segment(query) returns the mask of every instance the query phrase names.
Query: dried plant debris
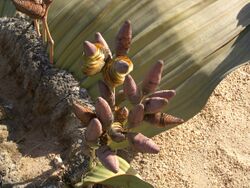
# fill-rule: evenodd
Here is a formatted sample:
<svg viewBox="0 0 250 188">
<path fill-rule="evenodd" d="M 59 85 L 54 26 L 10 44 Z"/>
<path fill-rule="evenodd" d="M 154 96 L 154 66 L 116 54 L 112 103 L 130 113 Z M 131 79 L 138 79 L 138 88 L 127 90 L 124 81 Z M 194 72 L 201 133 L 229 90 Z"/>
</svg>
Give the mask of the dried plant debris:
<svg viewBox="0 0 250 188">
<path fill-rule="evenodd" d="M 27 15 L 31 18 L 34 19 L 34 23 L 36 30 L 37 34 L 40 38 L 41 35 L 38 20 L 42 20 L 43 27 L 43 31 L 45 32 L 42 33 L 43 41 L 46 41 L 48 37 L 48 40 L 50 48 L 50 63 L 53 64 L 54 52 L 54 42 L 50 33 L 47 21 L 48 16 L 48 12 L 49 8 L 53 1 L 54 0 L 12 0 L 13 3 L 17 10 Z"/>
<path fill-rule="evenodd" d="M 91 119 L 96 117 L 96 115 L 93 110 L 89 107 L 85 105 L 81 105 L 80 103 L 76 102 L 74 102 L 72 106 L 73 106 L 73 111 L 77 118 L 81 121 L 83 125 L 88 125 L 91 120 Z"/>
<path fill-rule="evenodd" d="M 127 55 L 132 41 L 132 29 L 130 21 L 126 21 L 121 28 L 116 37 L 115 46 L 115 54 L 113 57 L 106 42 L 100 33 L 95 34 L 95 43 L 84 41 L 84 50 L 82 70 L 86 76 L 92 76 L 102 71 L 103 76 L 103 80 L 100 80 L 98 84 L 101 97 L 98 97 L 95 104 L 95 111 L 90 112 L 88 108 L 79 104 L 75 104 L 74 109 L 76 115 L 87 127 L 85 138 L 86 141 L 93 150 L 96 151 L 96 155 L 100 162 L 108 169 L 115 173 L 119 172 L 119 164 L 115 153 L 112 149 L 110 143 L 114 142 L 119 143 L 127 140 L 131 147 L 138 152 L 155 154 L 159 152 L 159 147 L 149 138 L 140 133 L 133 130 L 136 127 L 140 126 L 143 121 L 151 123 L 156 128 L 166 128 L 168 125 L 184 123 L 182 119 L 172 116 L 160 111 L 167 105 L 169 100 L 176 95 L 175 90 L 165 90 L 155 91 L 160 83 L 164 64 L 161 60 L 155 63 L 150 69 L 148 73 L 143 80 L 141 87 L 138 86 L 131 75 L 129 75 L 133 68 L 133 64 Z M 131 109 L 120 105 L 125 99 L 133 105 Z M 123 89 L 115 94 L 115 87 L 123 84 Z"/>
<path fill-rule="evenodd" d="M 121 124 L 125 124 L 127 120 L 129 113 L 128 109 L 126 108 L 128 107 L 122 106 L 124 107 L 120 107 L 116 108 L 115 112 L 114 113 L 115 117 L 115 121 L 121 123 Z"/>
</svg>

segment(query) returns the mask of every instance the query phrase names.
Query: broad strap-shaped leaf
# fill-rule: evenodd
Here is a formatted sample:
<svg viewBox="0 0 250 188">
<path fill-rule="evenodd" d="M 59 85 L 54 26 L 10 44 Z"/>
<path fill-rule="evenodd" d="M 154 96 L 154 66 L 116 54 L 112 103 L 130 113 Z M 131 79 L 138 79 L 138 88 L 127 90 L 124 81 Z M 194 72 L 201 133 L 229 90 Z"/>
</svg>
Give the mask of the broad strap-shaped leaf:
<svg viewBox="0 0 250 188">
<path fill-rule="evenodd" d="M 137 188 L 141 187 L 146 188 L 153 188 L 153 186 L 148 183 L 144 182 L 139 176 L 136 171 L 132 169 L 128 163 L 123 159 L 119 157 L 118 157 L 120 169 L 118 173 L 114 173 L 108 170 L 100 164 L 99 164 L 95 167 L 88 173 L 86 175 L 83 179 L 82 182 L 77 184 L 76 187 L 79 187 L 94 184 L 101 184 L 105 185 L 116 186 L 126 188 Z"/>
<path fill-rule="evenodd" d="M 7 16 L 13 16 L 16 10 L 14 6 L 11 1 L 12 0 L 1 0 L 0 3 L 0 17 Z"/>
</svg>

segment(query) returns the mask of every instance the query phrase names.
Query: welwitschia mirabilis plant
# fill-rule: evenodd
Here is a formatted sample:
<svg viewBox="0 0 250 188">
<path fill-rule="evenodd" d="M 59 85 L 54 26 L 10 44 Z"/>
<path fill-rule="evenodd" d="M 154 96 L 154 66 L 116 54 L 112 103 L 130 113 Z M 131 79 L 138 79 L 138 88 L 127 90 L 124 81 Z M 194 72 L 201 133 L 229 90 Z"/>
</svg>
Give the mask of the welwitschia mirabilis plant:
<svg viewBox="0 0 250 188">
<path fill-rule="evenodd" d="M 83 63 L 81 68 L 86 76 L 92 76 L 100 72 L 102 73 L 102 79 L 98 83 L 101 97 L 98 97 L 95 103 L 95 112 L 83 104 L 75 102 L 73 105 L 74 113 L 86 127 L 86 132 L 84 136 L 85 142 L 91 151 L 93 159 L 93 168 L 100 169 L 94 166 L 96 157 L 106 169 L 114 173 L 112 178 L 117 180 L 113 182 L 124 184 L 126 181 L 127 175 L 118 176 L 121 166 L 119 158 L 116 154 L 115 149 L 124 147 L 128 144 L 138 152 L 155 154 L 159 152 L 159 147 L 149 138 L 145 136 L 138 130 L 133 129 L 139 127 L 144 120 L 151 123 L 151 129 L 163 128 L 173 124 L 180 124 L 184 120 L 162 112 L 161 111 L 171 98 L 175 96 L 175 91 L 169 90 L 155 91 L 160 83 L 163 69 L 163 61 L 156 62 L 145 76 L 141 88 L 137 86 L 133 78 L 129 74 L 133 69 L 133 64 L 127 55 L 131 44 L 132 36 L 132 30 L 130 21 L 126 21 L 121 28 L 115 39 L 115 53 L 112 54 L 107 43 L 100 33 L 96 33 L 94 42 L 84 41 Z M 131 176 L 130 186 L 136 186 L 138 182 L 144 183 L 136 177 Z M 134 107 L 128 108 L 122 104 L 127 99 Z M 123 84 L 123 91 L 116 93 L 116 87 Z M 94 173 L 91 178 L 98 176 Z M 87 181 L 84 177 L 83 183 Z M 123 97 L 118 96 L 123 95 Z"/>
<path fill-rule="evenodd" d="M 226 0 L 210 0 L 180 1 L 172 0 L 168 1 L 160 0 L 155 1 L 147 0 L 143 1 L 139 0 L 88 0 L 84 1 L 80 0 L 65 0 L 63 1 L 54 1 L 50 10 L 49 21 L 49 25 L 56 44 L 55 49 L 55 61 L 57 66 L 72 71 L 79 79 L 83 77 L 79 65 L 82 53 L 82 41 L 86 40 L 90 40 L 95 32 L 100 32 L 111 46 L 111 50 L 114 50 L 113 33 L 118 31 L 119 27 L 125 20 L 130 19 L 133 26 L 134 34 L 133 43 L 129 55 L 134 63 L 134 69 L 132 75 L 137 83 L 141 82 L 141 78 L 149 68 L 151 64 L 159 59 L 163 59 L 165 63 L 163 74 L 163 79 L 160 86 L 161 89 L 177 89 L 177 96 L 171 101 L 166 110 L 175 115 L 188 119 L 196 114 L 203 107 L 212 91 L 216 86 L 227 74 L 240 65 L 249 61 L 249 54 L 250 28 L 246 26 L 250 25 L 249 12 L 249 0 L 230 1 Z M 97 90 L 95 84 L 100 77 L 97 76 L 88 80 L 84 85 L 90 92 L 93 96 L 97 96 Z M 0 3 L 0 14 L 5 15 L 10 12 L 13 13 L 14 9 L 9 0 L 2 0 Z"/>
</svg>

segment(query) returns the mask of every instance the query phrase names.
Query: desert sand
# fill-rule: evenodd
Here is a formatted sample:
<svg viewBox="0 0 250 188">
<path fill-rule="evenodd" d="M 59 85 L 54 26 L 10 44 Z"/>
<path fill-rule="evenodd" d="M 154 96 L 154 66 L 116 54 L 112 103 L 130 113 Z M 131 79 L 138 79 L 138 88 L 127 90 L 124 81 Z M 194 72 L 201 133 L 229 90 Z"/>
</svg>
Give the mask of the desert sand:
<svg viewBox="0 0 250 188">
<path fill-rule="evenodd" d="M 227 76 L 216 88 L 210 97 L 206 105 L 202 111 L 194 117 L 185 123 L 161 134 L 152 139 L 159 145 L 161 149 L 160 153 L 156 155 L 140 154 L 136 156 L 131 165 L 136 168 L 143 179 L 151 183 L 157 188 L 169 188 L 176 187 L 180 188 L 184 187 L 201 188 L 224 188 L 229 187 L 237 188 L 250 187 L 250 65 L 248 64 L 238 69 Z"/>
</svg>

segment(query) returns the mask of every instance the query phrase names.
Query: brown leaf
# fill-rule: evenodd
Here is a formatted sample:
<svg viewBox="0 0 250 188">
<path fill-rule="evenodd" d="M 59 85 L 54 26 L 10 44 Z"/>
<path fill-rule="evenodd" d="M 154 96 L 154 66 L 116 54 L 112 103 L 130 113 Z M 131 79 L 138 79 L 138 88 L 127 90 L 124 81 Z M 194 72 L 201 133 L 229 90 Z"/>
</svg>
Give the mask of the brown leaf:
<svg viewBox="0 0 250 188">
<path fill-rule="evenodd" d="M 163 70 L 163 61 L 159 60 L 156 64 L 153 65 L 148 73 L 144 79 L 142 83 L 142 88 L 143 94 L 147 94 L 155 91 L 157 87 L 160 83 L 161 79 L 161 75 Z"/>
<path fill-rule="evenodd" d="M 105 146 L 101 146 L 96 150 L 96 154 L 98 158 L 104 167 L 113 172 L 116 173 L 119 171 L 119 162 L 114 152 L 112 151 L 111 150 L 108 146 L 104 145 Z"/>
<path fill-rule="evenodd" d="M 17 10 L 28 15 L 28 16 L 33 17 L 37 19 L 41 19 L 45 16 L 46 10 L 46 8 L 50 3 L 49 2 L 45 4 L 46 3 L 39 4 L 41 5 L 36 4 L 32 1 L 22 0 L 12 0 L 12 1 L 15 6 Z M 47 6 L 45 6 L 46 4 Z"/>
<path fill-rule="evenodd" d="M 72 107 L 73 107 L 73 111 L 76 116 L 83 124 L 83 125 L 87 126 L 89 124 L 90 120 L 96 117 L 96 114 L 87 106 L 85 106 L 79 103 L 75 102 L 73 102 Z"/>
<path fill-rule="evenodd" d="M 166 113 L 158 112 L 159 113 L 152 114 L 148 114 L 144 116 L 144 120 L 150 123 L 159 127 L 165 128 L 166 127 L 169 125 L 175 125 L 180 124 L 184 122 L 184 120 L 180 118 L 167 114 Z"/>
<path fill-rule="evenodd" d="M 152 139 L 148 138 L 142 134 L 140 133 L 128 133 L 128 139 L 130 144 L 136 151 L 144 153 L 151 153 L 155 154 L 159 153 L 159 147 L 154 143 Z"/>
<path fill-rule="evenodd" d="M 116 110 L 115 111 L 115 122 L 120 122 L 122 124 L 126 122 L 128 117 L 128 115 L 129 113 L 127 108 L 125 107 L 121 107 Z"/>
</svg>

